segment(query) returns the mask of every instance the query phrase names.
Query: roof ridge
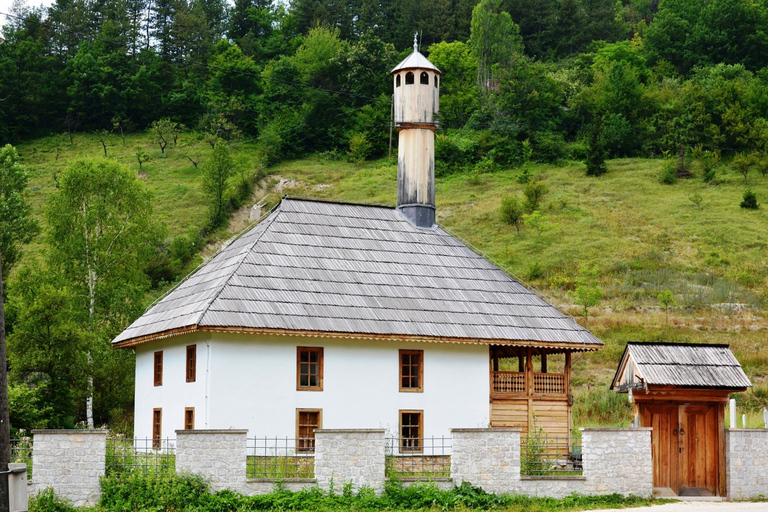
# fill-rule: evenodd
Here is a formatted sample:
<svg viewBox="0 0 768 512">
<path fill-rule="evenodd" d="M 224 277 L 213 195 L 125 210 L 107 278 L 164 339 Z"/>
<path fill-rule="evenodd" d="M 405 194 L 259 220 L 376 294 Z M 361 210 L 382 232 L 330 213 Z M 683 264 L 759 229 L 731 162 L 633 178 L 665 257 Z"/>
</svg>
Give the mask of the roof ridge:
<svg viewBox="0 0 768 512">
<path fill-rule="evenodd" d="M 274 208 L 275 214 L 271 220 L 265 219 L 268 223 L 263 230 L 254 241 L 248 244 L 247 249 L 243 251 L 243 255 L 240 261 L 235 265 L 227 278 L 222 282 L 214 296 L 206 304 L 196 323 L 200 323 L 209 311 L 210 307 L 218 298 L 229 282 L 237 272 L 247 258 L 254 246 L 258 243 L 274 222 L 282 212 L 281 208 Z M 239 239 L 241 235 L 251 229 L 247 228 L 243 231 L 225 246 L 228 247 L 233 243 Z"/>
</svg>

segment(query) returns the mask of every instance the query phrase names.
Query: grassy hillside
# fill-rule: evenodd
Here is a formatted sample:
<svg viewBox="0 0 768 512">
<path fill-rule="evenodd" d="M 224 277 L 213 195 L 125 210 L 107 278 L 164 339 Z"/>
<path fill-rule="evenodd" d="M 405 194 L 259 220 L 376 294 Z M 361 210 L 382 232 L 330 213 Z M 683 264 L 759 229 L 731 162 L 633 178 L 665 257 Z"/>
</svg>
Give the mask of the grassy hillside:
<svg viewBox="0 0 768 512">
<path fill-rule="evenodd" d="M 666 340 L 730 344 L 756 387 L 738 399 L 751 410 L 750 423 L 757 427 L 760 407 L 768 405 L 768 357 L 764 352 L 767 330 L 765 297 L 768 292 L 768 206 L 753 211 L 738 207 L 746 186 L 742 176 L 722 167 L 714 184 L 707 185 L 698 177 L 665 186 L 657 180 L 663 161 L 630 159 L 609 162 L 609 173 L 599 178 L 585 178 L 583 164 L 571 163 L 560 166 L 532 166 L 531 171 L 546 182 L 550 190 L 543 200 L 544 229 L 540 233 L 526 225 L 519 236 L 514 227 L 502 222 L 498 211 L 503 196 L 522 195 L 515 168 L 487 174 L 467 173 L 440 179 L 437 184 L 438 222 L 541 291 L 582 323 L 587 322 L 574 302 L 573 291 L 580 276 L 593 270 L 604 295 L 601 305 L 591 310 L 587 325 L 607 344 L 602 352 L 575 356 L 576 424 L 618 424 L 628 421 L 626 398 L 605 391 L 627 340 Z M 206 208 L 200 185 L 200 174 L 187 157 L 205 162 L 212 149 L 195 134 L 182 134 L 178 147 L 166 149 L 165 159 L 147 134 L 129 135 L 124 146 L 119 136 L 111 136 L 107 154 L 134 169 L 154 195 L 156 217 L 167 226 L 169 238 L 200 229 L 206 219 Z M 267 170 L 270 175 L 263 183 L 269 206 L 278 200 L 276 184 L 283 180 L 296 180 L 281 187 L 283 193 L 394 205 L 396 194 L 396 163 L 385 160 L 369 162 L 359 167 L 321 155 L 284 163 Z M 56 183 L 54 177 L 71 158 L 104 155 L 101 144 L 95 135 L 79 135 L 71 148 L 65 140 L 57 151 L 54 138 L 36 139 L 18 147 L 31 173 L 32 199 L 39 215 Z M 257 163 L 251 143 L 234 144 L 233 151 L 247 172 L 255 172 Z M 247 212 L 241 212 L 214 236 L 222 241 L 247 225 Z M 768 199 L 768 179 L 753 172 L 748 181 L 760 201 Z M 668 322 L 656 296 L 667 288 L 675 294 L 677 304 L 670 309 Z M 142 146 L 153 158 L 140 172 L 134 154 L 136 146 Z M 41 237 L 27 249 L 27 260 L 39 258 L 44 248 Z M 689 199 L 697 193 L 703 199 L 698 206 Z M 264 193 L 256 192 L 254 201 Z"/>
</svg>

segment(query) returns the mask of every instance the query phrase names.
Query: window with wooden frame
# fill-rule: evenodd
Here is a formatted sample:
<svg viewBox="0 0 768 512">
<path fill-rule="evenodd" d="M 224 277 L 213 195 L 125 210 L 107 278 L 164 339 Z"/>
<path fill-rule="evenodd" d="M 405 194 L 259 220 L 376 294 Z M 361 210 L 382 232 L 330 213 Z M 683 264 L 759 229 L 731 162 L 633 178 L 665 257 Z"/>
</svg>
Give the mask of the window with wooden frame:
<svg viewBox="0 0 768 512">
<path fill-rule="evenodd" d="M 162 386 L 163 378 L 163 351 L 154 352 L 154 365 L 153 370 L 154 382 L 154 386 Z"/>
<path fill-rule="evenodd" d="M 186 347 L 186 382 L 196 382 L 196 345 L 190 345 Z"/>
<path fill-rule="evenodd" d="M 162 423 L 162 409 L 160 408 L 153 409 L 152 422 L 152 448 L 156 450 L 161 449 Z"/>
<path fill-rule="evenodd" d="M 315 430 L 322 428 L 322 409 L 296 409 L 296 446 L 298 452 L 314 452 L 315 448 Z"/>
<path fill-rule="evenodd" d="M 400 391 L 405 392 L 423 392 L 423 350 L 399 350 L 399 373 Z"/>
<path fill-rule="evenodd" d="M 323 387 L 323 347 L 297 347 L 297 390 L 322 391 Z"/>
<path fill-rule="evenodd" d="M 184 430 L 194 430 L 194 419 L 195 413 L 194 408 L 185 408 L 184 417 Z"/>
<path fill-rule="evenodd" d="M 423 411 L 419 410 L 400 410 L 400 452 L 422 453 L 423 449 Z"/>
</svg>

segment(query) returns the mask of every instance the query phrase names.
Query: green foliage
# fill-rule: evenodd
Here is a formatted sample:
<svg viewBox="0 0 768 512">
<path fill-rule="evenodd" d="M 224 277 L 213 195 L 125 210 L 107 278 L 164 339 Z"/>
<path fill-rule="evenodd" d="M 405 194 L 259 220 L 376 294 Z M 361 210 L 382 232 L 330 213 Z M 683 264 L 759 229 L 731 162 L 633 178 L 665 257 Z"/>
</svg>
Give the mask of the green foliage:
<svg viewBox="0 0 768 512">
<path fill-rule="evenodd" d="M 460 133 L 451 133 L 450 135 L 438 134 L 435 139 L 435 171 L 436 177 L 441 177 L 458 172 L 465 171 L 477 161 L 478 144 L 470 138 L 462 136 Z"/>
<path fill-rule="evenodd" d="M 9 383 L 8 390 L 8 394 L 10 417 L 10 423 L 11 439 L 17 438 L 25 432 L 34 429 L 47 428 L 50 414 L 50 407 L 42 403 L 41 392 L 41 388 L 32 388 L 25 384 L 21 384 Z"/>
<path fill-rule="evenodd" d="M 675 167 L 674 161 L 670 159 L 666 159 L 663 164 L 658 176 L 658 181 L 663 184 L 669 185 L 674 184 L 677 180 L 677 173 Z"/>
<path fill-rule="evenodd" d="M 543 233 L 557 227 L 552 223 L 550 222 L 549 217 L 543 215 L 537 210 L 523 215 L 523 222 L 532 228 L 537 233 L 537 237 L 540 238 Z M 538 276 L 543 275 L 543 272 L 537 272 Z"/>
<path fill-rule="evenodd" d="M 746 189 L 743 194 L 743 198 L 740 204 L 740 208 L 751 209 L 758 209 L 760 205 L 759 204 L 755 192 L 751 189 Z"/>
<path fill-rule="evenodd" d="M 502 11 L 502 0 L 481 0 L 472 11 L 470 46 L 478 64 L 478 86 L 486 92 L 491 86 L 491 82 L 496 79 L 505 71 L 511 69 L 516 60 L 521 57 L 523 46 L 519 27 L 512 19 L 508 12 Z"/>
<path fill-rule="evenodd" d="M 582 270 L 576 282 L 576 287 L 575 292 L 569 293 L 574 299 L 575 304 L 581 306 L 583 315 L 586 323 L 588 324 L 589 318 L 589 310 L 594 307 L 598 306 L 601 302 L 603 297 L 603 292 L 598 283 L 596 267 L 590 267 Z"/>
<path fill-rule="evenodd" d="M 180 130 L 181 126 L 177 123 L 168 118 L 164 118 L 153 122 L 150 127 L 150 131 L 155 141 L 161 149 L 162 156 L 165 157 L 165 149 L 173 142 L 175 146 L 176 139 Z"/>
<path fill-rule="evenodd" d="M 525 185 L 523 192 L 525 198 L 523 204 L 523 208 L 527 213 L 531 214 L 535 211 L 540 209 L 544 196 L 549 193 L 549 187 L 543 180 L 534 180 Z"/>
<path fill-rule="evenodd" d="M 520 233 L 520 228 L 523 223 L 523 219 L 525 214 L 524 210 L 519 200 L 516 196 L 507 196 L 502 199 L 499 212 L 502 219 L 505 223 L 515 226 L 518 236 Z"/>
<path fill-rule="evenodd" d="M 605 162 L 607 154 L 603 140 L 603 136 L 602 119 L 594 121 L 588 132 L 588 140 L 586 160 L 586 176 L 599 176 L 607 172 L 607 166 Z"/>
<path fill-rule="evenodd" d="M 703 202 L 703 197 L 701 193 L 697 191 L 696 191 L 688 197 L 689 201 L 698 209 L 701 210 Z"/>
<path fill-rule="evenodd" d="M 72 505 L 67 501 L 56 496 L 52 488 L 48 488 L 39 492 L 36 496 L 30 497 L 29 502 L 29 512 L 76 512 L 82 510 Z"/>
<path fill-rule="evenodd" d="M 8 145 L 0 148 L 0 256 L 2 260 L 2 278 L 4 283 L 11 270 L 19 260 L 21 253 L 20 246 L 31 241 L 39 230 L 37 222 L 32 216 L 31 205 L 27 197 L 28 174 L 21 162 L 15 147 Z"/>
<path fill-rule="evenodd" d="M 351 161 L 359 167 L 366 160 L 372 149 L 372 145 L 363 133 L 355 133 L 350 137 L 348 155 Z"/>
<path fill-rule="evenodd" d="M 211 225 L 215 227 L 219 226 L 224 220 L 226 215 L 227 197 L 230 186 L 230 178 L 235 171 L 235 162 L 230 153 L 227 143 L 223 141 L 219 141 L 215 144 L 211 159 L 204 165 L 202 185 L 204 191 L 209 198 L 209 217 Z"/>
<path fill-rule="evenodd" d="M 141 147 L 137 146 L 135 150 L 135 156 L 138 162 L 140 169 L 143 169 L 143 164 L 151 160 L 151 156 Z"/>
<path fill-rule="evenodd" d="M 730 166 L 737 172 L 743 176 L 745 184 L 748 184 L 748 175 L 753 166 L 753 159 L 751 155 L 746 155 L 741 153 L 734 156 Z"/>
<path fill-rule="evenodd" d="M 441 125 L 445 128 L 462 128 L 478 105 L 477 71 L 478 67 L 477 58 L 467 43 L 456 41 L 454 42 L 441 42 L 430 46 L 429 60 L 442 71 L 442 76 L 448 76 L 452 78 L 442 81 L 440 93 L 440 117 Z"/>
</svg>

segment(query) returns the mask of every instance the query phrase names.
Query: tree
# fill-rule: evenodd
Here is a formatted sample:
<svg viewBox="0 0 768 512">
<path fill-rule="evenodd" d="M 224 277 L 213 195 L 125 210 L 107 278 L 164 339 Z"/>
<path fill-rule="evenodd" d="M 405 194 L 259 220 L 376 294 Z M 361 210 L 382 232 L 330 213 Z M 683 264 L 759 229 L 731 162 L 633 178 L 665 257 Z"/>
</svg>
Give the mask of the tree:
<svg viewBox="0 0 768 512">
<path fill-rule="evenodd" d="M 93 398 L 95 393 L 109 394 L 105 379 L 125 374 L 125 362 L 122 355 L 114 355 L 108 341 L 140 311 L 143 297 L 149 283 L 144 271 L 153 254 L 160 232 L 153 222 L 150 197 L 136 177 L 118 163 L 104 159 L 83 159 L 69 163 L 61 178 L 61 187 L 51 198 L 45 213 L 49 228 L 48 237 L 49 248 L 48 262 L 51 269 L 79 300 L 75 310 L 90 339 L 90 345 L 86 415 L 89 426 L 93 426 Z M 104 403 L 104 412 L 115 405 Z"/>
<path fill-rule="evenodd" d="M 179 124 L 167 118 L 164 118 L 151 123 L 150 131 L 158 144 L 161 150 L 162 155 L 165 156 L 164 150 L 173 140 L 174 144 L 180 128 Z"/>
<path fill-rule="evenodd" d="M 749 155 L 742 154 L 738 154 L 733 157 L 731 165 L 732 168 L 738 172 L 744 177 L 745 184 L 748 184 L 748 177 L 749 173 L 752 168 L 753 164 L 753 158 Z"/>
<path fill-rule="evenodd" d="M 664 290 L 656 296 L 657 298 L 664 308 L 665 312 L 665 333 L 667 332 L 668 326 L 668 308 L 675 305 L 676 301 L 674 296 L 670 290 Z"/>
<path fill-rule="evenodd" d="M 593 122 L 588 131 L 586 166 L 586 176 L 599 176 L 607 172 L 607 166 L 605 162 L 606 156 L 606 152 L 603 139 L 603 128 L 602 117 L 598 117 Z"/>
<path fill-rule="evenodd" d="M 472 15 L 470 44 L 478 62 L 478 84 L 481 90 L 486 91 L 492 89 L 494 80 L 498 78 L 499 71 L 510 69 L 515 61 L 521 57 L 523 48 L 522 40 L 519 27 L 512 19 L 509 13 L 501 11 L 501 0 L 482 0 L 473 10 Z"/>
<path fill-rule="evenodd" d="M 140 170 L 143 169 L 143 163 L 146 163 L 151 160 L 151 156 L 141 147 L 137 146 L 134 154 L 136 157 L 140 167 Z"/>
<path fill-rule="evenodd" d="M 549 192 L 549 188 L 545 182 L 540 180 L 535 180 L 530 182 L 524 187 L 523 192 L 525 197 L 523 206 L 526 212 L 532 213 L 539 208 L 544 196 Z"/>
<path fill-rule="evenodd" d="M 203 190 L 209 196 L 210 202 L 210 218 L 213 226 L 217 226 L 224 220 L 226 197 L 229 186 L 229 179 L 235 169 L 235 163 L 230 153 L 226 142 L 220 140 L 215 143 L 212 157 L 210 161 L 204 165 L 203 176 Z"/>
<path fill-rule="evenodd" d="M 582 271 L 580 276 L 576 281 L 576 291 L 570 294 L 575 297 L 575 303 L 581 306 L 586 323 L 588 326 L 589 310 L 599 305 L 602 299 L 602 291 L 597 282 L 597 269 L 593 267 Z"/>
<path fill-rule="evenodd" d="M 31 206 L 24 196 L 28 181 L 26 171 L 19 161 L 18 154 L 13 146 L 7 145 L 0 150 L 0 472 L 7 471 L 10 460 L 10 423 L 6 353 L 6 340 L 3 280 L 20 256 L 20 245 L 30 241 L 37 231 L 37 225 L 31 217 Z M 8 474 L 0 474 L 0 510 L 9 510 Z"/>
<path fill-rule="evenodd" d="M 524 214 L 524 210 L 517 197 L 513 196 L 509 196 L 502 199 L 500 210 L 501 219 L 508 224 L 515 226 L 518 236 L 520 233 L 520 227 L 523 223 Z"/>
</svg>

